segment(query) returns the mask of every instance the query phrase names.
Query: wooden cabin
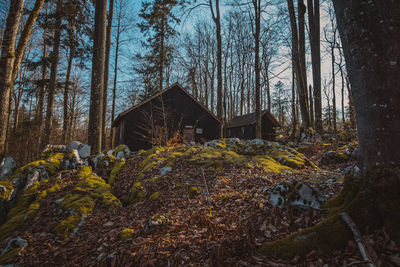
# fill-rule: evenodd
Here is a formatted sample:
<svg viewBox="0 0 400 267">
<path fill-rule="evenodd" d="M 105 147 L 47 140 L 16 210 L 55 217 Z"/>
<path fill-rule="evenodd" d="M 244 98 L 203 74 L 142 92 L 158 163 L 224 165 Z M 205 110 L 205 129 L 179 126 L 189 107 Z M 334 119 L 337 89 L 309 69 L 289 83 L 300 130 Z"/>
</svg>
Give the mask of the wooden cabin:
<svg viewBox="0 0 400 267">
<path fill-rule="evenodd" d="M 114 132 L 114 145 L 125 144 L 133 151 L 150 148 L 154 145 L 161 144 L 165 144 L 169 139 L 178 137 L 184 141 L 202 142 L 218 138 L 218 129 L 221 125 L 220 120 L 215 116 L 203 105 L 192 96 L 179 84 L 176 83 L 165 89 L 146 100 L 134 106 L 118 115 L 112 125 Z"/>
<path fill-rule="evenodd" d="M 255 135 L 256 123 L 256 117 L 255 112 L 235 117 L 228 121 L 225 128 L 225 136 L 231 138 L 236 137 L 242 139 L 254 139 L 256 134 Z M 279 127 L 279 124 L 275 118 L 266 110 L 261 112 L 262 124 L 262 139 L 267 140 L 275 140 L 276 132 L 276 127 Z"/>
</svg>

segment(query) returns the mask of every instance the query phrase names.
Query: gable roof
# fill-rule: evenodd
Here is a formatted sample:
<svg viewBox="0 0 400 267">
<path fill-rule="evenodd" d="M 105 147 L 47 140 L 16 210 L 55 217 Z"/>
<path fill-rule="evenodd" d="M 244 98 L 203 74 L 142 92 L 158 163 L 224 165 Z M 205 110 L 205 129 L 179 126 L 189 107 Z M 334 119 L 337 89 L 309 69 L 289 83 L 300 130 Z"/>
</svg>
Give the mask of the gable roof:
<svg viewBox="0 0 400 267">
<path fill-rule="evenodd" d="M 251 113 L 240 116 L 235 117 L 228 121 L 226 125 L 226 128 L 232 128 L 244 126 L 251 125 L 256 123 L 256 115 L 254 111 L 253 113 Z M 280 126 L 276 119 L 267 111 L 269 110 L 266 110 L 262 111 L 261 116 L 265 116 L 270 120 L 272 124 L 276 127 Z"/>
<path fill-rule="evenodd" d="M 199 105 L 216 120 L 220 123 L 222 122 L 204 105 L 197 100 L 178 83 L 177 82 L 175 83 L 152 96 L 138 104 L 135 105 L 119 114 L 116 119 L 112 122 L 112 127 L 115 127 L 116 125 L 122 117 L 126 115 L 132 111 L 140 107 L 149 102 L 162 95 L 173 88 L 177 88 L 179 89 L 188 96 L 196 103 Z"/>
</svg>

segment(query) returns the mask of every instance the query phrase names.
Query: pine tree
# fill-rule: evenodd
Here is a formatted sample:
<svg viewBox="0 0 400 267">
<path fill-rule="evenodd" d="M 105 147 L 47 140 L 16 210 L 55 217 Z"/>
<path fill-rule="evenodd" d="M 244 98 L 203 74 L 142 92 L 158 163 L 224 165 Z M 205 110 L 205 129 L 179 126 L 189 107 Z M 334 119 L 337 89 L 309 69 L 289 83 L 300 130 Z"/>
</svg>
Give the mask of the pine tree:
<svg viewBox="0 0 400 267">
<path fill-rule="evenodd" d="M 156 0 L 152 3 L 148 2 L 142 2 L 142 8 L 140 12 L 140 16 L 144 21 L 138 24 L 142 33 L 148 37 L 144 46 L 148 49 L 148 53 L 145 55 L 138 55 L 137 58 L 142 60 L 144 67 L 135 68 L 136 72 L 142 75 L 145 88 L 143 98 L 153 95 L 158 90 L 162 90 L 164 83 L 164 70 L 170 65 L 173 47 L 167 43 L 169 39 L 176 34 L 176 33 L 172 26 L 173 23 L 178 23 L 179 19 L 174 16 L 172 10 L 179 2 L 175 0 Z"/>
</svg>

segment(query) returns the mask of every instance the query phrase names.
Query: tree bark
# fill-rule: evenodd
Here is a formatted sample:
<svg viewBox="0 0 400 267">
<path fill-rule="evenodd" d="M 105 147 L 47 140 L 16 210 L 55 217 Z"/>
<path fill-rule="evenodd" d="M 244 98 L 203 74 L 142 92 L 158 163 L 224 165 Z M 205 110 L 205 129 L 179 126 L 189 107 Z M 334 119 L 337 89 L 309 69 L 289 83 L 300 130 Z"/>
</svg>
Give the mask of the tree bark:
<svg viewBox="0 0 400 267">
<path fill-rule="evenodd" d="M 48 92 L 47 104 L 45 125 L 44 136 L 42 143 L 42 147 L 50 143 L 51 134 L 52 130 L 53 114 L 54 110 L 54 99 L 56 87 L 57 77 L 57 73 L 59 58 L 59 53 L 61 34 L 61 24 L 63 8 L 63 0 L 57 0 L 56 15 L 55 27 L 54 32 L 54 40 L 53 49 L 51 57 L 51 66 L 49 83 Z"/>
<path fill-rule="evenodd" d="M 91 147 L 91 152 L 93 155 L 101 153 L 102 133 L 102 107 L 104 79 L 104 68 L 105 46 L 106 23 L 107 13 L 107 0 L 96 0 L 94 32 L 93 51 L 92 66 L 91 89 L 88 134 L 88 142 Z"/>
<path fill-rule="evenodd" d="M 114 4 L 114 0 L 110 0 L 110 4 L 109 8 L 107 25 L 106 32 L 105 56 L 104 77 L 103 103 L 102 126 L 102 149 L 104 150 L 106 147 L 106 121 L 108 97 L 108 91 L 109 69 L 110 54 L 111 42 L 111 36 L 112 24 L 113 14 Z"/>
<path fill-rule="evenodd" d="M 292 45 L 294 48 L 292 51 L 292 56 L 295 63 L 294 68 L 295 66 L 296 81 L 299 99 L 301 116 L 302 120 L 302 124 L 304 128 L 308 128 L 310 126 L 308 113 L 306 93 L 307 89 L 304 82 L 303 77 L 303 73 L 301 69 L 299 50 L 299 40 L 297 32 L 297 26 L 296 19 L 293 2 L 292 0 L 287 0 L 290 20 L 292 37 Z"/>
<path fill-rule="evenodd" d="M 68 109 L 69 93 L 70 75 L 71 75 L 72 64 L 74 56 L 74 39 L 73 41 L 74 35 L 74 29 L 73 20 L 71 19 L 69 23 L 69 30 L 68 28 L 69 40 L 70 44 L 69 45 L 69 52 L 67 69 L 65 83 L 64 92 L 63 121 L 63 143 L 65 144 L 70 140 L 66 140 L 69 138 L 68 132 L 69 120 L 71 119 L 69 115 Z"/>
<path fill-rule="evenodd" d="M 314 115 L 314 125 L 317 132 L 321 134 L 323 133 L 322 114 L 321 89 L 321 67 L 320 44 L 320 13 L 319 0 L 307 0 L 308 14 L 309 25 L 310 31 L 309 35 L 311 51 L 313 82 Z M 310 114 L 312 109 L 310 105 Z"/>
<path fill-rule="evenodd" d="M 22 14 L 22 9 L 24 5 L 24 0 L 14 0 L 16 1 L 11 1 L 5 29 L 4 31 L 2 43 L 2 48 L 0 60 L 0 118 L 2 118 L 0 121 L 0 157 L 4 156 L 6 135 L 8 121 L 4 118 L 8 118 L 8 112 L 10 96 L 10 92 L 12 84 L 12 74 L 13 66 L 15 59 L 15 46 L 18 30 L 19 21 Z"/>
<path fill-rule="evenodd" d="M 398 87 L 400 83 L 400 27 L 398 15 L 400 10 L 400 1 L 374 1 L 373 5 L 363 1 L 355 1 L 335 0 L 334 5 L 342 44 L 357 117 L 357 127 L 358 133 L 360 162 L 364 175 L 369 170 L 377 166 L 392 167 L 400 165 L 400 154 L 398 150 L 400 146 L 400 91 Z"/>
<path fill-rule="evenodd" d="M 252 3 L 253 3 L 255 19 L 255 34 L 254 32 L 255 47 L 254 51 L 255 55 L 255 95 L 256 109 L 255 113 L 256 115 L 256 131 L 255 136 L 258 140 L 262 138 L 261 127 L 261 101 L 260 86 L 261 88 L 260 81 L 260 66 L 259 59 L 260 61 L 259 51 L 260 35 L 261 5 L 261 0 L 253 0 Z"/>
</svg>

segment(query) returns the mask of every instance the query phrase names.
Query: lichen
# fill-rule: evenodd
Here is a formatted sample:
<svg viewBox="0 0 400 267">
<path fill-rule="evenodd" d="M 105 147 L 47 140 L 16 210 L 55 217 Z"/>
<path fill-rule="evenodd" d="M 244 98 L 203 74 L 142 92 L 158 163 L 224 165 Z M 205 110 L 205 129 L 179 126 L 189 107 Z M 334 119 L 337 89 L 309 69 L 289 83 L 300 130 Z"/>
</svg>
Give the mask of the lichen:
<svg viewBox="0 0 400 267">
<path fill-rule="evenodd" d="M 277 162 L 277 161 L 270 157 L 268 156 L 258 155 L 253 157 L 252 161 L 258 165 L 260 167 L 266 172 L 279 173 L 285 170 L 287 171 L 292 169 Z"/>
<path fill-rule="evenodd" d="M 188 194 L 190 198 L 192 198 L 198 195 L 200 195 L 200 191 L 198 187 L 191 186 L 193 187 L 189 187 L 188 190 Z"/>
<path fill-rule="evenodd" d="M 149 200 L 154 201 L 158 200 L 160 195 L 160 193 L 161 192 L 158 191 L 154 192 L 154 193 L 150 195 Z"/>
<path fill-rule="evenodd" d="M 0 192 L 0 199 L 10 200 L 11 194 L 12 196 L 12 191 L 14 190 L 15 184 L 13 180 L 7 178 L 5 179 L 0 180 L 0 185 L 4 187 L 5 189 L 4 191 Z"/>
<path fill-rule="evenodd" d="M 115 183 L 115 179 L 117 175 L 122 169 L 125 165 L 125 161 L 116 161 L 112 170 L 111 171 L 108 183 L 111 185 L 113 185 Z"/>
<path fill-rule="evenodd" d="M 134 233 L 134 230 L 130 228 L 126 228 L 121 231 L 120 236 L 122 241 L 125 241 L 132 238 Z"/>
</svg>

